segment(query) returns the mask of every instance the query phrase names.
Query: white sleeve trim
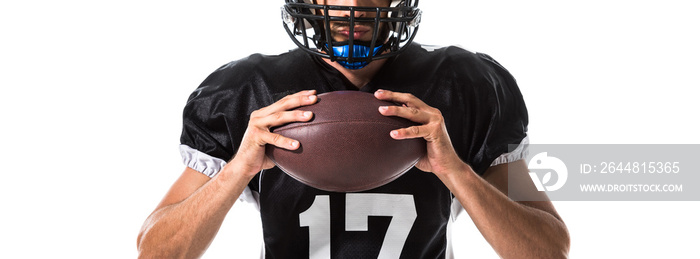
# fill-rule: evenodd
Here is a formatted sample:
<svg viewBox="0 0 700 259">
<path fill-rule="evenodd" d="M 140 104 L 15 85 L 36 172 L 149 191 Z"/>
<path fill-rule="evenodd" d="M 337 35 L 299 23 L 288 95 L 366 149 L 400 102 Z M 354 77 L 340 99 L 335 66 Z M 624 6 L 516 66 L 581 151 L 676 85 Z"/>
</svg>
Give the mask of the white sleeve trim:
<svg viewBox="0 0 700 259">
<path fill-rule="evenodd" d="M 180 145 L 180 150 L 183 162 L 187 166 L 197 171 L 210 177 L 213 177 L 221 171 L 226 164 L 224 160 L 214 157 L 183 144 L 184 145 Z M 244 202 L 253 204 L 259 212 L 259 195 L 247 186 L 246 187 L 239 197 L 239 200 Z"/>
<path fill-rule="evenodd" d="M 209 155 L 183 144 L 180 147 L 180 151 L 182 158 L 184 164 L 189 167 L 210 177 L 214 177 L 226 164 L 226 161 Z"/>
<path fill-rule="evenodd" d="M 259 213 L 260 209 L 259 194 L 256 192 L 251 190 L 249 186 L 246 186 L 246 187 L 239 197 L 239 201 L 250 204 L 252 204 Z"/>
<path fill-rule="evenodd" d="M 453 225 L 457 219 L 457 218 L 464 210 L 461 204 L 456 197 L 452 199 L 450 218 L 449 217 L 446 232 L 447 239 L 446 250 L 446 254 L 445 259 L 454 259 L 454 248 L 452 235 L 453 231 Z"/>
<path fill-rule="evenodd" d="M 493 161 L 490 166 L 493 166 L 506 163 L 514 162 L 521 159 L 524 159 L 528 154 L 529 136 L 526 136 L 517 147 L 517 148 L 512 151 L 508 153 L 505 153 L 501 155 Z"/>
</svg>

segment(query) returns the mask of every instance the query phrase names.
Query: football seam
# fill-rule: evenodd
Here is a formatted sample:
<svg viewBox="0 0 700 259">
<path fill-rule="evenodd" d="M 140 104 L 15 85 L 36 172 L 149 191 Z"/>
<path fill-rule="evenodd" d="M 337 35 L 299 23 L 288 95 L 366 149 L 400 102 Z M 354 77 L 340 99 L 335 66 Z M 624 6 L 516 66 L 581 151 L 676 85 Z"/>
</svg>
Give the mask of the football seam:
<svg viewBox="0 0 700 259">
<path fill-rule="evenodd" d="M 404 125 L 401 125 L 392 123 L 388 123 L 380 121 L 370 120 L 349 120 L 351 121 L 343 120 L 334 120 L 336 121 L 316 122 L 317 123 L 311 122 L 303 122 L 298 125 L 287 127 L 282 126 L 276 129 L 275 131 L 281 131 L 293 129 L 300 127 L 311 126 L 327 124 L 336 123 L 365 123 L 370 122 L 380 124 L 395 126 L 400 127 L 404 127 Z M 410 125 L 413 126 L 415 125 Z"/>
</svg>

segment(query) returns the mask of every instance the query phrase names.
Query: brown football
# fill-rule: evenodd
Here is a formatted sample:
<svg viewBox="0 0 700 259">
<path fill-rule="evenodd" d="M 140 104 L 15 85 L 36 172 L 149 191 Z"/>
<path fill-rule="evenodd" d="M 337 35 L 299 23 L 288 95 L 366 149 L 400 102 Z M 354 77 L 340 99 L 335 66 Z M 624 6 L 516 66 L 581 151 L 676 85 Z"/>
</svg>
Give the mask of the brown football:
<svg viewBox="0 0 700 259">
<path fill-rule="evenodd" d="M 408 127 L 417 124 L 406 119 L 393 116 L 384 116 L 379 113 L 378 107 L 396 105 L 390 102 L 379 100 L 369 93 L 356 91 L 337 91 L 317 95 L 319 100 L 315 104 L 297 109 L 313 112 L 314 116 L 309 122 L 290 123 L 271 130 L 276 133 L 300 141 L 300 146 L 297 150 L 291 151 L 267 145 L 266 154 L 287 174 L 305 184 L 322 190 L 340 192 L 354 192 L 372 189 L 390 182 L 409 170 L 425 154 L 426 142 L 422 139 L 393 140 L 390 136 L 390 130 Z"/>
</svg>

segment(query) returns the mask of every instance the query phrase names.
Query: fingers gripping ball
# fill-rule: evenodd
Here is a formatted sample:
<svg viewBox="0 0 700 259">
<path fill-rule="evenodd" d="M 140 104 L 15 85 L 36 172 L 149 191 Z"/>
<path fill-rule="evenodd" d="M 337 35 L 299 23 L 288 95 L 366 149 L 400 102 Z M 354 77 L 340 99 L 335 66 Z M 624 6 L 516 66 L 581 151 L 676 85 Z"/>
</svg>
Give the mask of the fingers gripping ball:
<svg viewBox="0 0 700 259">
<path fill-rule="evenodd" d="M 291 123 L 271 130 L 276 133 L 300 141 L 300 148 L 292 151 L 267 145 L 266 154 L 288 175 L 310 186 L 327 191 L 352 192 L 367 190 L 381 186 L 397 178 L 410 169 L 425 154 L 426 142 L 422 139 L 393 140 L 389 135 L 391 130 L 412 126 L 417 124 L 401 117 L 382 116 L 377 109 L 381 106 L 390 106 L 396 104 L 376 99 L 372 94 L 358 91 L 338 91 L 318 95 L 318 102 L 312 105 L 298 108 L 307 111 L 312 111 L 314 115 L 311 121 Z"/>
</svg>

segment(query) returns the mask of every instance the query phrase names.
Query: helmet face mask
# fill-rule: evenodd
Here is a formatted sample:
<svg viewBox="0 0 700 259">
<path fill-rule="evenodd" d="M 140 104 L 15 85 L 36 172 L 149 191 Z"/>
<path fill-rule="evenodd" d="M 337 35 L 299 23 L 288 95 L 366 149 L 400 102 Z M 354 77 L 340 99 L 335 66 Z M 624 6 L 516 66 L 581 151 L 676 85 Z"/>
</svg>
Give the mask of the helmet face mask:
<svg viewBox="0 0 700 259">
<path fill-rule="evenodd" d="M 380 7 L 321 5 L 312 3 L 308 0 L 287 0 L 281 10 L 285 30 L 296 45 L 309 53 L 338 62 L 345 67 L 351 69 L 360 69 L 372 61 L 397 55 L 409 44 L 413 41 L 421 18 L 421 12 L 417 7 L 418 1 L 407 0 L 393 1 L 390 6 Z"/>
</svg>

